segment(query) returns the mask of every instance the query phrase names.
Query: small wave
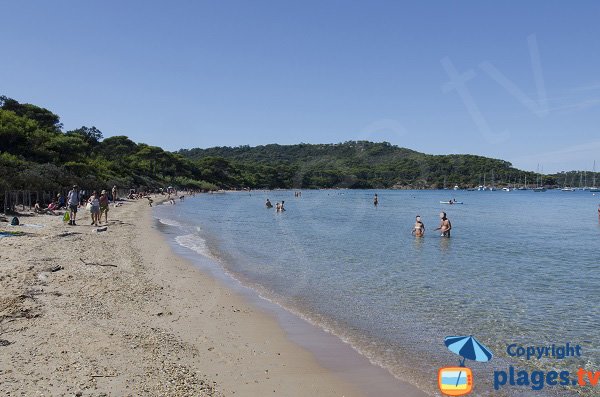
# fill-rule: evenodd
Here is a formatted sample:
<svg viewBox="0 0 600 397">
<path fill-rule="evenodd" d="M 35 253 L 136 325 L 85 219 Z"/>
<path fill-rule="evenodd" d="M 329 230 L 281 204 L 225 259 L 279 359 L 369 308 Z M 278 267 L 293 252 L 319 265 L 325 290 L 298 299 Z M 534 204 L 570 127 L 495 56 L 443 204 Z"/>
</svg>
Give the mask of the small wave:
<svg viewBox="0 0 600 397">
<path fill-rule="evenodd" d="M 181 227 L 182 225 L 182 224 L 175 220 L 167 218 L 158 218 L 159 222 L 165 225 L 170 226 L 177 227 Z"/>
<path fill-rule="evenodd" d="M 192 250 L 199 254 L 212 258 L 212 256 L 205 240 L 201 237 L 195 234 L 190 234 L 186 235 L 178 236 L 174 239 L 178 244 L 182 246 Z"/>
</svg>

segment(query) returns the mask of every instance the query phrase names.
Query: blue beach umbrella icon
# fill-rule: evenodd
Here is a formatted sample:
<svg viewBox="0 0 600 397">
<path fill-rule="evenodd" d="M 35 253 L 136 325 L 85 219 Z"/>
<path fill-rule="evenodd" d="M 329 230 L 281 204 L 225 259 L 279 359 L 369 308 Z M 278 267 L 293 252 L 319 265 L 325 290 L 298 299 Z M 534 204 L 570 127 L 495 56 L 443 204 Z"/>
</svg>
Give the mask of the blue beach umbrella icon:
<svg viewBox="0 0 600 397">
<path fill-rule="evenodd" d="M 466 359 L 482 362 L 490 361 L 493 357 L 492 351 L 479 342 L 476 338 L 472 336 L 449 336 L 444 339 L 445 344 L 449 350 L 463 358 L 459 366 L 463 366 Z"/>
<path fill-rule="evenodd" d="M 466 359 L 482 362 L 490 361 L 493 357 L 492 351 L 482 344 L 474 337 L 471 335 L 469 336 L 449 336 L 444 339 L 444 342 L 448 349 L 454 353 L 461 356 L 460 366 L 464 368 L 464 363 Z M 459 383 L 462 372 L 459 372 L 456 385 Z"/>
</svg>

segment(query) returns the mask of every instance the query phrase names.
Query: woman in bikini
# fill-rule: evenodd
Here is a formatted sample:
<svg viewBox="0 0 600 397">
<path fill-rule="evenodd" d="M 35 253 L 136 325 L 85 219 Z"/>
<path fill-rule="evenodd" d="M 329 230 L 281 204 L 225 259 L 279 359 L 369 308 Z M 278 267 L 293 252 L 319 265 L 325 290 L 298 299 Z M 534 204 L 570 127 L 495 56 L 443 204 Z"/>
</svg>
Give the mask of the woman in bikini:
<svg viewBox="0 0 600 397">
<path fill-rule="evenodd" d="M 419 215 L 417 215 L 415 224 L 413 228 L 412 233 L 415 237 L 424 237 L 425 227 Z"/>
</svg>

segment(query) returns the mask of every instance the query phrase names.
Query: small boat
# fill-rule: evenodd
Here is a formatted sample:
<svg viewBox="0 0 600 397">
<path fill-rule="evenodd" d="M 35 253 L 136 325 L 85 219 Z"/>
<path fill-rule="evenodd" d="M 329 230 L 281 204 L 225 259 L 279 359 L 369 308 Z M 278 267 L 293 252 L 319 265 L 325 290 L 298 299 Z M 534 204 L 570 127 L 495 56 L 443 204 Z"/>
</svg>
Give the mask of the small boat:
<svg viewBox="0 0 600 397">
<path fill-rule="evenodd" d="M 542 187 L 538 187 L 531 189 L 535 192 L 545 192 L 546 190 L 546 188 Z"/>
<path fill-rule="evenodd" d="M 566 192 L 573 192 L 576 190 L 573 188 L 569 187 L 565 187 L 561 189 L 561 191 Z"/>
<path fill-rule="evenodd" d="M 509 192 L 513 190 L 509 187 L 505 187 L 501 189 L 503 190 L 501 191 L 504 191 Z"/>
<path fill-rule="evenodd" d="M 459 186 L 457 185 L 455 185 L 453 189 L 454 190 L 456 191 L 459 190 Z"/>
<path fill-rule="evenodd" d="M 463 202 L 457 201 L 440 201 L 440 204 L 451 204 L 449 205 L 456 204 L 464 204 Z"/>
</svg>

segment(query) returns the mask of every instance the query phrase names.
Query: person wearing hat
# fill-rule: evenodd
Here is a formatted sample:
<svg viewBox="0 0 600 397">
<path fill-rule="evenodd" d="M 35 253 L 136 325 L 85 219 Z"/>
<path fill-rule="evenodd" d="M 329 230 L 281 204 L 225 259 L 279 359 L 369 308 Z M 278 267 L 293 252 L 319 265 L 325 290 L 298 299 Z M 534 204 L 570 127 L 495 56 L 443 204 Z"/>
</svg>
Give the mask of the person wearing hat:
<svg viewBox="0 0 600 397">
<path fill-rule="evenodd" d="M 105 224 L 109 223 L 108 222 L 107 219 L 109 207 L 109 198 L 106 190 L 102 190 L 101 195 L 99 201 L 100 205 L 100 209 L 99 222 L 101 224 L 102 215 L 104 214 L 105 218 Z"/>
<path fill-rule="evenodd" d="M 69 207 L 70 214 L 70 218 L 69 225 L 76 225 L 75 221 L 76 219 L 77 210 L 79 203 L 80 199 L 79 192 L 77 188 L 77 185 L 73 185 L 73 188 L 69 192 L 67 198 L 67 203 Z"/>
</svg>

